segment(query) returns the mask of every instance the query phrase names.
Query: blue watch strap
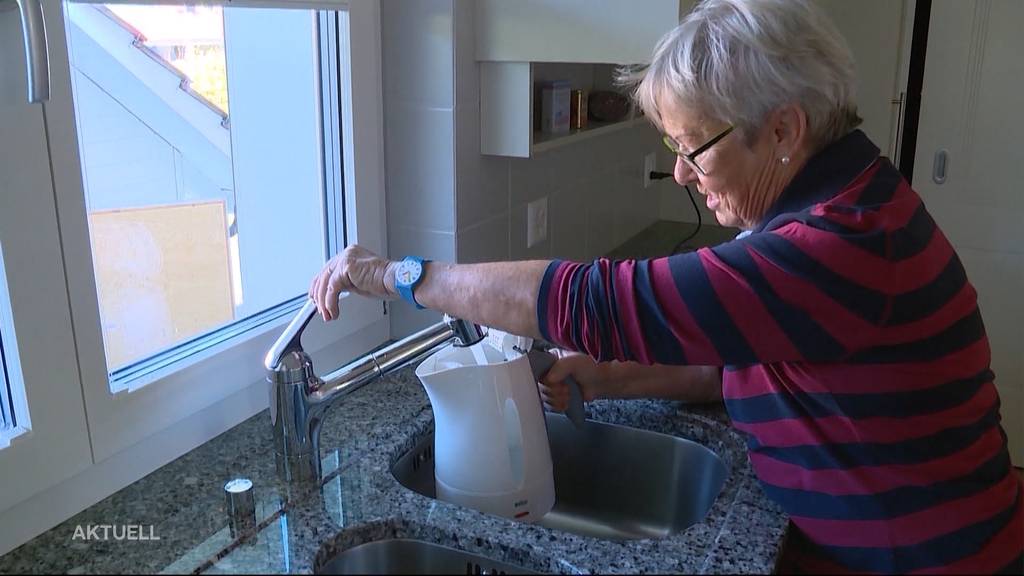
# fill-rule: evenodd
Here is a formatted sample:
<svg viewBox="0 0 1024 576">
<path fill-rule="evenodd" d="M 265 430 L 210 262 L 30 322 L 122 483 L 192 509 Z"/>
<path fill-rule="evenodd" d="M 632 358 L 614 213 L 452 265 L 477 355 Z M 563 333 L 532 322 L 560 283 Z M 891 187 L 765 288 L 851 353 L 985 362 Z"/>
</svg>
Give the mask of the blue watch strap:
<svg viewBox="0 0 1024 576">
<path fill-rule="evenodd" d="M 414 256 L 408 256 L 402 260 L 402 263 L 409 262 L 413 262 L 419 264 L 420 273 L 413 278 L 409 279 L 401 279 L 396 277 L 396 290 L 403 299 L 411 303 L 418 309 L 424 309 L 425 307 L 419 304 L 416 300 L 414 295 L 414 291 L 416 287 L 421 281 L 423 277 L 423 266 L 430 261 Z"/>
</svg>

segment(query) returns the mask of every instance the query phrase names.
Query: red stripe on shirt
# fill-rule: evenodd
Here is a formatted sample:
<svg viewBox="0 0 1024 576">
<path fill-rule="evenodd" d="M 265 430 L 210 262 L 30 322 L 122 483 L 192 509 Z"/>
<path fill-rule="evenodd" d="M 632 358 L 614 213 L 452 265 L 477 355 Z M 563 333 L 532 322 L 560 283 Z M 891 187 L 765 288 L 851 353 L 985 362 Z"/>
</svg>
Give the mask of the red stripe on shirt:
<svg viewBox="0 0 1024 576">
<path fill-rule="evenodd" d="M 756 423 L 733 422 L 734 427 L 756 437 L 761 445 L 768 447 L 789 447 L 830 443 L 893 443 L 927 437 L 948 428 L 963 425 L 978 420 L 991 410 L 998 400 L 998 395 L 994 386 L 990 384 L 980 388 L 970 400 L 947 410 L 928 414 L 900 418 L 882 417 L 855 419 L 843 416 L 788 418 Z"/>
<path fill-rule="evenodd" d="M 597 266 L 590 269 L 590 274 L 599 274 L 604 286 L 604 293 L 608 295 L 615 294 L 614 300 L 609 302 L 618 305 L 625 298 L 632 298 L 632 290 L 613 291 L 613 286 L 620 287 L 616 274 L 618 266 L 608 259 L 600 259 Z M 614 313 L 615 309 L 609 305 L 604 310 L 608 318 L 604 328 L 610 334 L 612 354 L 614 358 L 625 358 L 624 349 L 621 341 L 619 329 L 620 317 Z M 631 287 L 631 283 L 626 282 L 625 287 Z M 628 318 L 624 314 L 622 319 Z"/>
<path fill-rule="evenodd" d="M 773 231 L 798 245 L 804 254 L 841 276 L 859 285 L 887 295 L 896 295 L 915 290 L 928 285 L 943 271 L 944 265 L 954 253 L 952 247 L 938 228 L 934 229 L 932 236 L 925 248 L 913 256 L 897 261 L 893 261 L 848 242 L 836 242 L 834 233 L 814 228 L 798 222 L 793 222 Z M 833 266 L 839 262 L 842 266 Z"/>
<path fill-rule="evenodd" d="M 876 341 L 877 327 L 830 298 L 815 284 L 784 271 L 773 262 L 755 251 L 751 251 L 751 255 L 762 274 L 773 290 L 779 297 L 791 305 L 806 312 L 834 338 L 847 349 L 861 349 L 864 345 Z"/>
<path fill-rule="evenodd" d="M 971 445 L 955 453 L 923 463 L 877 466 L 866 466 L 841 469 L 807 469 L 795 464 L 784 462 L 760 453 L 750 452 L 750 460 L 760 479 L 768 484 L 784 488 L 818 492 L 835 496 L 858 495 L 867 495 L 909 486 L 924 486 L 965 476 L 973 472 L 980 462 L 985 462 L 1003 449 L 1003 437 L 998 428 L 993 427 Z"/>
<path fill-rule="evenodd" d="M 915 545 L 987 519 L 1002 511 L 1008 502 L 1014 502 L 1019 480 L 1012 470 L 997 484 L 977 494 L 951 501 L 917 512 L 898 517 L 879 520 L 834 520 L 795 516 L 790 517 L 806 534 L 811 535 L 816 543 L 827 546 L 868 547 L 886 548 Z"/>
<path fill-rule="evenodd" d="M 857 206 L 857 201 L 850 201 L 851 195 L 845 192 L 826 203 L 817 204 L 811 208 L 811 214 L 853 229 L 868 231 L 882 230 L 892 232 L 904 227 L 908 224 L 922 203 L 920 197 L 916 195 L 904 179 L 893 193 L 893 199 L 881 210 Z M 855 212 L 848 210 L 850 206 L 861 209 Z M 855 194 L 859 195 L 859 191 L 853 190 Z"/>
<path fill-rule="evenodd" d="M 723 397 L 728 400 L 748 398 L 771 393 L 787 393 L 796 391 L 808 393 L 845 394 L 908 392 L 925 389 L 947 382 L 973 377 L 989 366 L 990 350 L 987 339 L 983 339 L 935 361 L 898 363 L 884 365 L 870 364 L 774 363 L 774 375 L 762 364 L 725 372 L 723 379 Z"/>
<path fill-rule="evenodd" d="M 625 334 L 627 346 L 635 357 L 635 361 L 645 364 L 651 364 L 653 360 L 650 355 L 640 324 L 637 320 L 639 317 L 636 292 L 634 288 L 634 281 L 636 269 L 636 262 L 631 260 L 620 263 L 616 270 L 617 281 L 616 300 L 619 316 L 616 320 Z"/>
<path fill-rule="evenodd" d="M 559 299 L 567 296 L 571 293 L 570 280 L 574 271 L 583 265 L 564 261 L 556 267 L 552 276 L 546 302 L 548 335 L 554 344 L 570 349 L 575 348 L 569 337 L 574 322 L 580 320 L 571 317 L 568 304 Z"/>
<path fill-rule="evenodd" d="M 689 364 L 717 366 L 723 365 L 723 361 L 707 336 L 700 328 L 690 313 L 681 296 L 672 275 L 667 258 L 661 258 L 651 261 L 651 281 L 655 297 L 660 305 L 669 327 L 683 351 Z"/>
<path fill-rule="evenodd" d="M 711 251 L 701 251 L 699 254 L 712 286 L 723 306 L 758 358 L 770 358 L 799 360 L 802 356 L 764 306 L 760 298 L 741 275 L 725 264 Z"/>
<path fill-rule="evenodd" d="M 978 553 L 944 566 L 914 571 L 910 574 L 955 574 L 978 573 L 993 573 L 1005 567 L 1021 554 L 1021 548 L 1024 541 L 1024 498 L 1020 498 L 1017 504 L 1014 516 L 1009 523 L 988 542 Z M 1020 489 L 1024 490 L 1024 485 L 1020 485 Z"/>
</svg>

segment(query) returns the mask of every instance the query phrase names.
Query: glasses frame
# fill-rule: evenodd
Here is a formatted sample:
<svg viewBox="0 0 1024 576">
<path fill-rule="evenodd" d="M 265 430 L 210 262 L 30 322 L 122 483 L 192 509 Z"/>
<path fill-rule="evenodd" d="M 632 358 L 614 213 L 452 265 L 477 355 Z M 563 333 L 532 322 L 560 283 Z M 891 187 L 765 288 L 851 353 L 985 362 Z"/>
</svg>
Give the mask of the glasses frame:
<svg viewBox="0 0 1024 576">
<path fill-rule="evenodd" d="M 707 172 L 697 163 L 696 157 L 705 152 L 729 134 L 735 129 L 735 125 L 729 125 L 728 127 L 692 152 L 688 153 L 682 152 L 673 138 L 667 134 L 663 136 L 662 141 L 669 150 L 684 160 L 694 171 L 703 176 L 708 176 Z"/>
</svg>

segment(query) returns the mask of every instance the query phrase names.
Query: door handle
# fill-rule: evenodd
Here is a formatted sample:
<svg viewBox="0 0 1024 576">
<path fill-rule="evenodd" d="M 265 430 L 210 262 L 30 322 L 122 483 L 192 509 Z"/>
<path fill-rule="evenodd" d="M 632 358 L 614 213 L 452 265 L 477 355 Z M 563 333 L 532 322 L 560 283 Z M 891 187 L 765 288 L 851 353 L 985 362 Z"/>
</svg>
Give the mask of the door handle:
<svg viewBox="0 0 1024 576">
<path fill-rule="evenodd" d="M 24 42 L 26 62 L 28 102 L 33 103 L 40 103 L 49 99 L 50 93 L 50 83 L 46 33 L 42 9 L 41 0 L 15 0 L 20 15 Z"/>
</svg>

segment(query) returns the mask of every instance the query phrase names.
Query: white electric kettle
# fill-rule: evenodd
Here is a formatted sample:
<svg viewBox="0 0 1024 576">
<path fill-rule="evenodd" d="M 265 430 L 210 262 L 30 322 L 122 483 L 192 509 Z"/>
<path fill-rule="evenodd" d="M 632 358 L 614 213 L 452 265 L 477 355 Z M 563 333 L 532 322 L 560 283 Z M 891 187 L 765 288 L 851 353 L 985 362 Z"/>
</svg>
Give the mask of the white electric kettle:
<svg viewBox="0 0 1024 576">
<path fill-rule="evenodd" d="M 435 473 L 437 498 L 492 514 L 529 522 L 537 521 L 553 508 L 555 498 L 553 470 L 542 404 L 525 347 L 501 345 L 502 337 L 495 338 L 492 330 L 490 337 L 472 347 L 461 348 L 449 345 L 429 357 L 417 367 L 416 374 L 424 386 L 433 408 L 435 421 Z"/>
</svg>

